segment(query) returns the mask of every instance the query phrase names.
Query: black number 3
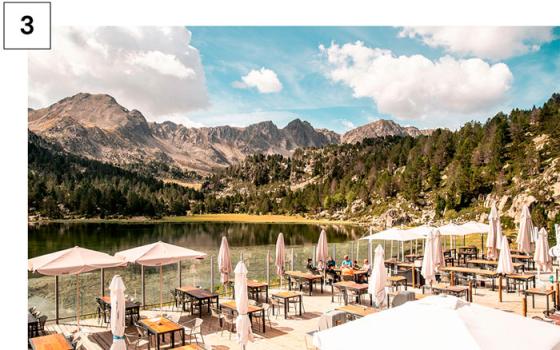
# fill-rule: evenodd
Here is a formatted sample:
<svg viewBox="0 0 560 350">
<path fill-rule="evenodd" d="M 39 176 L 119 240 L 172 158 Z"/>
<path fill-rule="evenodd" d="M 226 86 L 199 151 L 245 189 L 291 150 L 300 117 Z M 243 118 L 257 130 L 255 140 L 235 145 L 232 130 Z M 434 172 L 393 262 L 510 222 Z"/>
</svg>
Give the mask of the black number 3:
<svg viewBox="0 0 560 350">
<path fill-rule="evenodd" d="M 28 15 L 21 17 L 21 21 L 24 22 L 25 27 L 20 29 L 23 34 L 28 35 L 34 32 L 34 28 L 32 24 L 34 19 L 30 16 Z"/>
</svg>

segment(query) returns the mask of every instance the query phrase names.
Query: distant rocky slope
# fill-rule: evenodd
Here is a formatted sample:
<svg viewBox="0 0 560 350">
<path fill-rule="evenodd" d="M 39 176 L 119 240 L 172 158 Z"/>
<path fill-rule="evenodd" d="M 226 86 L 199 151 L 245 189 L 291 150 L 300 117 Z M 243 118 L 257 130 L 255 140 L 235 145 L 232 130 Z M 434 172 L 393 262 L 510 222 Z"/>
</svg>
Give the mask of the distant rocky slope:
<svg viewBox="0 0 560 350">
<path fill-rule="evenodd" d="M 366 138 L 373 138 L 391 136 L 409 136 L 416 137 L 422 135 L 429 135 L 434 131 L 431 129 L 421 130 L 415 127 L 407 126 L 409 127 L 404 127 L 391 120 L 385 120 L 381 119 L 356 128 L 349 131 L 344 134 L 341 139 L 343 143 L 355 143 L 360 142 Z"/>
<path fill-rule="evenodd" d="M 138 110 L 129 110 L 118 104 L 114 98 L 108 95 L 80 93 L 71 97 L 66 98 L 46 108 L 35 110 L 29 110 L 29 129 L 50 141 L 60 144 L 65 151 L 85 157 L 118 165 L 133 165 L 160 164 L 185 170 L 192 170 L 205 174 L 216 168 L 224 167 L 234 164 L 254 153 L 290 155 L 296 148 L 313 147 L 321 147 L 328 144 L 339 143 L 341 137 L 332 131 L 321 129 L 314 129 L 308 122 L 295 119 L 282 129 L 269 121 L 257 123 L 243 128 L 227 126 L 192 128 L 170 122 L 150 123 Z"/>
</svg>

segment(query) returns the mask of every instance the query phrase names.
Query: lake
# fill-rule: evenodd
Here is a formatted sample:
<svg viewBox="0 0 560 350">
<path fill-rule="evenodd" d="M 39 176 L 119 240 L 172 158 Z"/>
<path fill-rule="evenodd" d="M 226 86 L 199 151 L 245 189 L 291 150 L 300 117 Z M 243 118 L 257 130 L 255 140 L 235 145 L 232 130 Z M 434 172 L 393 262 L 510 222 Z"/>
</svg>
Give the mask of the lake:
<svg viewBox="0 0 560 350">
<path fill-rule="evenodd" d="M 346 253 L 360 259 L 367 257 L 367 245 L 353 242 L 366 233 L 366 229 L 361 227 L 340 225 L 243 223 L 196 223 L 54 223 L 29 225 L 28 240 L 28 254 L 30 258 L 75 246 L 79 246 L 112 254 L 119 251 L 155 242 L 159 240 L 205 252 L 209 256 L 203 260 L 184 261 L 181 265 L 181 282 L 178 281 L 177 264 L 164 266 L 164 299 L 171 300 L 170 290 L 180 284 L 190 284 L 208 288 L 212 285 L 218 288 L 220 284 L 216 258 L 221 240 L 224 235 L 228 238 L 234 266 L 242 253 L 249 272 L 248 278 L 266 280 L 266 254 L 270 251 L 270 275 L 272 283 L 277 282 L 274 265 L 275 244 L 279 232 L 283 232 L 287 251 L 288 268 L 291 263 L 291 253 L 292 247 L 294 252 L 294 268 L 303 270 L 307 257 L 313 256 L 313 248 L 317 241 L 322 227 L 326 229 L 331 253 L 334 247 L 338 260 Z M 28 298 L 29 306 L 35 306 L 43 313 L 54 319 L 54 277 L 28 273 L 29 279 Z M 125 268 L 109 269 L 105 271 L 104 293 L 109 294 L 108 287 L 114 274 L 121 275 L 127 288 L 126 293 L 137 300 L 141 300 L 140 266 L 130 265 Z M 101 295 L 100 272 L 94 271 L 80 276 L 81 309 L 85 313 L 95 312 L 95 297 Z M 60 317 L 72 317 L 75 312 L 76 290 L 76 276 L 61 276 L 59 280 L 60 298 Z M 159 269 L 146 267 L 145 271 L 146 285 L 146 304 L 153 305 L 159 303 Z M 211 282 L 211 260 L 215 273 Z"/>
</svg>

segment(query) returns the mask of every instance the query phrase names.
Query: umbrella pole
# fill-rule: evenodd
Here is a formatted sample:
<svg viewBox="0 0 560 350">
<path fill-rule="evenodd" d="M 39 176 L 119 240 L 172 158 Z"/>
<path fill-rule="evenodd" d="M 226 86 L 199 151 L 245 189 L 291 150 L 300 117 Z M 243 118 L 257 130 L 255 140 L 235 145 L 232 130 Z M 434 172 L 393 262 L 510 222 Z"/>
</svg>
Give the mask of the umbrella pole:
<svg viewBox="0 0 560 350">
<path fill-rule="evenodd" d="M 160 316 L 163 316 L 163 312 L 162 303 L 163 300 L 162 293 L 163 277 L 162 272 L 162 265 L 160 265 Z"/>
<path fill-rule="evenodd" d="M 80 325 L 80 295 L 79 291 L 80 289 L 80 285 L 79 274 L 77 274 L 76 277 L 77 281 L 76 296 L 76 311 L 77 327 L 79 331 Z"/>
</svg>

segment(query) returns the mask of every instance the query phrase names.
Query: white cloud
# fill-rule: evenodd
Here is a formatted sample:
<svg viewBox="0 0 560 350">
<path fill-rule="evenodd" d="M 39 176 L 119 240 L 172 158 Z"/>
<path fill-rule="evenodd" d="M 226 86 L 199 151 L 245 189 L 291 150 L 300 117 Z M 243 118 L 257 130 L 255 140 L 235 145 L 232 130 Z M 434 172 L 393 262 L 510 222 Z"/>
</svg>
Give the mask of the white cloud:
<svg viewBox="0 0 560 350">
<path fill-rule="evenodd" d="M 496 60 L 500 60 L 534 51 L 538 51 L 542 44 L 552 41 L 554 38 L 552 27 L 405 27 L 399 34 L 400 37 L 418 38 L 431 47 L 442 47 L 446 52 L 458 54 L 465 56 L 472 56 Z"/>
<path fill-rule="evenodd" d="M 343 83 L 351 88 L 355 97 L 371 98 L 375 102 L 379 112 L 403 119 L 424 119 L 433 117 L 466 115 L 487 111 L 501 102 L 510 88 L 513 77 L 507 65 L 500 63 L 491 65 L 480 59 L 455 59 L 449 56 L 445 56 L 433 61 L 421 55 L 403 56 L 396 56 L 389 50 L 366 47 L 361 41 L 340 46 L 334 43 L 329 48 L 319 47 L 328 60 L 327 76 L 333 81 Z"/>
<path fill-rule="evenodd" d="M 98 27 L 92 28 L 58 27 L 53 29 L 53 50 L 29 52 L 29 106 L 35 108 L 44 107 L 61 99 L 79 92 L 104 93 L 112 95 L 125 107 L 139 110 L 152 120 L 159 119 L 163 116 L 174 115 L 205 108 L 209 105 L 204 73 L 198 50 L 190 45 L 191 34 L 183 27 Z"/>
<path fill-rule="evenodd" d="M 263 67 L 259 70 L 252 70 L 245 76 L 241 77 L 241 81 L 236 81 L 231 85 L 237 88 L 256 88 L 259 92 L 264 94 L 269 93 L 276 93 L 281 91 L 283 87 L 276 73 L 272 70 Z"/>
<path fill-rule="evenodd" d="M 354 129 L 356 127 L 354 123 L 352 121 L 343 119 L 342 121 L 341 119 L 341 123 L 347 130 Z"/>
</svg>

